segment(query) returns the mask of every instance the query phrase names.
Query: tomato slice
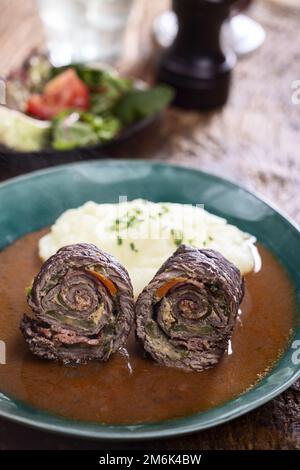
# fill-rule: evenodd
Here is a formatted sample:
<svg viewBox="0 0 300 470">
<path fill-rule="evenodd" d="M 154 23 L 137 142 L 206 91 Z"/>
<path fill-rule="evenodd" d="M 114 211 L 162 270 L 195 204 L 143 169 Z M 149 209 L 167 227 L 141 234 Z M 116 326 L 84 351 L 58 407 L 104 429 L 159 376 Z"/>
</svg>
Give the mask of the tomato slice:
<svg viewBox="0 0 300 470">
<path fill-rule="evenodd" d="M 26 109 L 26 113 L 43 120 L 51 119 L 61 111 L 66 108 L 62 108 L 61 104 L 53 105 L 48 104 L 42 95 L 34 95 L 30 96 L 27 102 Z"/>
<path fill-rule="evenodd" d="M 78 77 L 74 69 L 69 68 L 48 82 L 45 87 L 42 95 L 34 94 L 29 97 L 26 107 L 26 112 L 41 119 L 51 119 L 56 116 L 59 112 L 72 108 L 80 110 L 87 110 L 89 107 L 89 90 L 82 80 Z"/>
</svg>

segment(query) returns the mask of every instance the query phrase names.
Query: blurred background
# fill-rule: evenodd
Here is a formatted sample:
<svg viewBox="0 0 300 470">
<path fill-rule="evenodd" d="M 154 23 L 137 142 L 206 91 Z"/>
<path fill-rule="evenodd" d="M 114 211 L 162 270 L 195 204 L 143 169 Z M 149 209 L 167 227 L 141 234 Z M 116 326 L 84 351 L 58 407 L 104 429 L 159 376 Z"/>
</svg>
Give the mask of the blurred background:
<svg viewBox="0 0 300 470">
<path fill-rule="evenodd" d="M 246 1 L 248 9 L 243 12 L 263 27 L 266 37 L 262 45 L 251 53 L 240 57 L 234 70 L 228 103 L 221 110 L 205 113 L 171 108 L 159 128 L 147 135 L 137 136 L 127 145 L 112 150 L 109 156 L 152 158 L 188 164 L 242 181 L 265 194 L 299 220 L 300 216 L 299 196 L 295 189 L 300 177 L 300 165 L 298 157 L 300 118 L 300 105 L 293 104 L 293 84 L 299 77 L 299 32 L 300 6 L 297 0 L 255 0 L 251 2 Z M 121 10 L 116 7 L 114 14 L 103 6 L 102 2 L 96 1 L 65 0 L 47 2 L 43 0 L 0 0 L 1 15 L 0 20 L 0 75 L 4 75 L 21 63 L 32 49 L 58 48 L 63 56 L 66 52 L 62 43 L 61 48 L 51 42 L 57 30 L 65 28 L 64 13 L 68 19 L 67 23 L 71 29 L 80 21 L 86 21 L 79 9 L 91 7 L 88 18 L 94 24 L 96 36 L 103 33 L 103 18 L 110 18 L 110 27 L 119 31 L 112 43 L 116 45 L 114 61 L 121 72 L 153 82 L 156 77 L 159 48 L 157 37 L 152 33 L 160 14 L 169 10 L 172 4 L 167 0 L 121 0 Z M 72 3 L 77 5 L 72 14 L 64 9 Z M 100 51 L 107 50 L 100 41 L 95 45 Z M 81 34 L 85 34 L 85 25 L 82 32 L 78 32 L 76 41 L 81 42 Z"/>
<path fill-rule="evenodd" d="M 299 141 L 300 113 L 297 84 L 300 78 L 299 65 L 300 46 L 299 37 L 300 3 L 296 0 L 228 0 L 230 8 L 231 27 L 237 18 L 236 13 L 243 13 L 243 18 L 230 30 L 227 16 L 224 38 L 227 49 L 235 50 L 238 56 L 232 75 L 229 98 L 224 107 L 207 113 L 173 108 L 169 108 L 162 123 L 154 130 L 136 136 L 129 142 L 108 151 L 108 156 L 135 158 L 153 158 L 191 165 L 244 182 L 252 188 L 260 191 L 300 221 L 300 207 L 299 194 L 296 190 L 300 177 Z M 153 83 L 158 77 L 158 64 L 163 46 L 169 45 L 176 33 L 176 20 L 170 14 L 171 4 L 170 0 L 51 0 L 0 0 L 1 13 L 0 18 L 0 76 L 4 76 L 10 71 L 19 66 L 33 49 L 49 50 L 51 58 L 58 63 L 66 63 L 70 60 L 98 59 L 112 62 L 121 73 Z M 193 38 L 187 38 L 191 41 L 184 44 L 183 56 L 193 47 Z M 245 18 L 255 19 L 255 25 L 245 22 Z"/>
</svg>

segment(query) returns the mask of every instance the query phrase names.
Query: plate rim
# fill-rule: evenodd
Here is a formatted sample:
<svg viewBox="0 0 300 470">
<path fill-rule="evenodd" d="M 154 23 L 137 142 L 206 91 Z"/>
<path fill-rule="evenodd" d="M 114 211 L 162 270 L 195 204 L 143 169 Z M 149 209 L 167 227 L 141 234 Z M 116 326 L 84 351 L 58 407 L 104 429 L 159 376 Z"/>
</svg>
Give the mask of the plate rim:
<svg viewBox="0 0 300 470">
<path fill-rule="evenodd" d="M 214 408 L 188 416 L 179 418 L 161 421 L 157 423 L 149 423 L 134 425 L 108 425 L 86 421 L 74 420 L 50 413 L 30 405 L 25 402 L 16 400 L 11 397 L 0 392 L 0 400 L 1 395 L 33 411 L 37 411 L 42 414 L 43 420 L 22 416 L 0 409 L 0 416 L 11 421 L 48 432 L 88 439 L 93 439 L 105 441 L 138 441 L 157 438 L 165 438 L 179 436 L 193 433 L 220 425 L 237 418 L 260 406 L 269 401 L 290 387 L 300 376 L 300 365 L 290 379 L 278 385 L 264 396 L 254 399 L 248 404 L 237 405 L 234 409 L 227 411 L 221 416 L 211 418 L 211 422 L 203 423 L 192 423 L 186 422 L 213 410 L 216 410 L 239 399 L 242 395 L 234 398 Z M 226 177 L 184 164 L 177 164 L 165 162 L 161 160 L 123 159 L 106 158 L 99 160 L 87 160 L 79 162 L 75 162 L 33 171 L 29 173 L 14 177 L 0 183 L 0 193 L 7 187 L 26 181 L 73 167 L 92 166 L 100 166 L 129 165 L 137 165 L 153 167 L 172 168 L 177 171 L 186 171 L 190 173 L 196 173 L 239 189 L 249 194 L 267 206 L 287 222 L 300 237 L 300 226 L 288 215 L 263 195 L 247 186 Z M 162 426 L 166 425 L 165 429 L 157 429 L 145 431 L 138 429 L 144 426 Z M 287 354 L 288 350 L 275 365 L 275 369 Z M 58 422 L 54 423 L 46 422 L 49 417 L 53 418 Z M 255 387 L 246 393 L 254 393 L 261 380 Z M 169 424 L 174 425 L 169 428 Z M 125 429 L 120 431 L 120 427 Z"/>
<path fill-rule="evenodd" d="M 72 167 L 81 166 L 94 166 L 112 164 L 133 164 L 163 167 L 169 167 L 178 170 L 184 170 L 191 173 L 198 173 L 213 179 L 221 181 L 244 191 L 262 202 L 280 215 L 284 219 L 300 234 L 300 222 L 299 224 L 290 216 L 284 211 L 257 190 L 252 190 L 247 184 L 236 182 L 233 178 L 220 176 L 216 173 L 189 166 L 188 164 L 178 164 L 166 162 L 162 160 L 120 158 L 102 158 L 98 160 L 90 159 L 62 164 L 34 170 L 27 173 L 12 177 L 0 182 L 0 191 L 7 186 L 9 186 L 44 174 L 53 173 Z"/>
</svg>

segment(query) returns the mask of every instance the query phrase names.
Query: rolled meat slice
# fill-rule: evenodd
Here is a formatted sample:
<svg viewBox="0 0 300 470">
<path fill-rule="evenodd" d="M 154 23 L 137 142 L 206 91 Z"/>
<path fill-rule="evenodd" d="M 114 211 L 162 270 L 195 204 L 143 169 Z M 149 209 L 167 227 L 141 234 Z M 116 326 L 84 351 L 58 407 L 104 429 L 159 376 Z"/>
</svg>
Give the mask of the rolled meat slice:
<svg viewBox="0 0 300 470">
<path fill-rule="evenodd" d="M 125 268 L 115 259 L 91 244 L 82 243 L 67 246 L 62 248 L 54 255 L 45 262 L 34 280 L 31 291 L 28 296 L 28 303 L 32 310 L 34 318 L 24 315 L 21 325 L 21 330 L 30 349 L 34 354 L 47 359 L 59 360 L 65 363 L 84 363 L 92 359 L 107 360 L 112 353 L 124 345 L 134 319 L 134 307 L 133 290 L 129 276 Z"/>
<path fill-rule="evenodd" d="M 199 249 L 181 245 L 175 252 L 162 266 L 152 280 L 139 296 L 136 305 L 136 313 L 137 335 L 143 344 L 146 351 L 158 362 L 165 365 L 189 370 L 202 371 L 217 364 L 227 347 L 230 339 L 238 312 L 239 306 L 244 294 L 244 283 L 239 270 L 219 253 L 213 250 Z"/>
</svg>

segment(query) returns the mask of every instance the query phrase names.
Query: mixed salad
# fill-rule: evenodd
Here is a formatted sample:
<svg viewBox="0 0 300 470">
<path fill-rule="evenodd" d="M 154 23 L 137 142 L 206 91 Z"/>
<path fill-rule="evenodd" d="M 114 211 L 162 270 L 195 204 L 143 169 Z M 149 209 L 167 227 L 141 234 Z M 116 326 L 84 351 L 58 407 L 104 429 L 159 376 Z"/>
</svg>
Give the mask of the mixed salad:
<svg viewBox="0 0 300 470">
<path fill-rule="evenodd" d="M 11 74 L 6 81 L 6 106 L 0 106 L 0 143 L 17 150 L 29 151 L 38 150 L 50 147 L 59 150 L 68 150 L 76 147 L 91 146 L 104 143 L 113 139 L 131 124 L 152 116 L 162 111 L 171 101 L 173 97 L 172 89 L 166 86 L 160 85 L 151 88 L 143 87 L 138 87 L 135 81 L 122 77 L 113 69 L 96 65 L 71 65 L 67 67 L 54 68 L 45 56 L 39 55 L 34 55 L 29 58 L 21 69 Z"/>
</svg>

